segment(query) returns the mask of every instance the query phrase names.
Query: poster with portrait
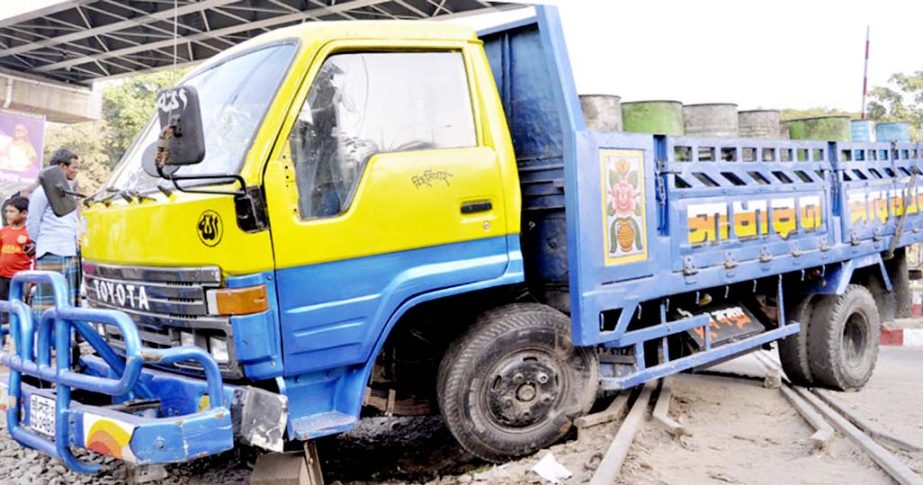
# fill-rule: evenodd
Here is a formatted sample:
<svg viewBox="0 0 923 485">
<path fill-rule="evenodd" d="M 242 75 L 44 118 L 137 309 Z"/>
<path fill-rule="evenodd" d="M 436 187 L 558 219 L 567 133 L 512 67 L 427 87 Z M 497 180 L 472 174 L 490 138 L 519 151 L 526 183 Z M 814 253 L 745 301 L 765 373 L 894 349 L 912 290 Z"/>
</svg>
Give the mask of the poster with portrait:
<svg viewBox="0 0 923 485">
<path fill-rule="evenodd" d="M 639 150 L 600 150 L 601 182 L 605 265 L 612 265 L 647 260 L 647 236 L 644 184 L 644 152 Z"/>
<path fill-rule="evenodd" d="M 0 195 L 4 199 L 15 191 L 34 183 L 42 166 L 43 160 L 43 145 L 45 121 L 43 117 L 34 117 L 12 113 L 0 112 Z"/>
</svg>

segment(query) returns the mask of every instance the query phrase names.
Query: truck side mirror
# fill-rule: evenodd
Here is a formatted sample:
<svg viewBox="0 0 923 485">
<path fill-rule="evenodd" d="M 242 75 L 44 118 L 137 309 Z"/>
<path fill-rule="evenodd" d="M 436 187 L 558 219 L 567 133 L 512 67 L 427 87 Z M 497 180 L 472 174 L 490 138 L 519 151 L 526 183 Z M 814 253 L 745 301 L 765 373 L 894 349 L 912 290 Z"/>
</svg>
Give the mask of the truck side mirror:
<svg viewBox="0 0 923 485">
<path fill-rule="evenodd" d="M 156 103 L 161 133 L 156 149 L 155 157 L 156 167 L 162 170 L 158 173 L 164 176 L 169 176 L 170 171 L 162 169 L 171 166 L 191 165 L 199 163 L 205 158 L 205 150 L 204 131 L 200 111 L 199 97 L 195 88 L 190 86 L 178 86 L 162 90 L 158 94 Z"/>
<path fill-rule="evenodd" d="M 76 210 L 77 202 L 74 194 L 63 170 L 57 164 L 42 170 L 39 175 L 39 181 L 41 185 L 54 214 L 59 217 L 66 215 Z"/>
</svg>

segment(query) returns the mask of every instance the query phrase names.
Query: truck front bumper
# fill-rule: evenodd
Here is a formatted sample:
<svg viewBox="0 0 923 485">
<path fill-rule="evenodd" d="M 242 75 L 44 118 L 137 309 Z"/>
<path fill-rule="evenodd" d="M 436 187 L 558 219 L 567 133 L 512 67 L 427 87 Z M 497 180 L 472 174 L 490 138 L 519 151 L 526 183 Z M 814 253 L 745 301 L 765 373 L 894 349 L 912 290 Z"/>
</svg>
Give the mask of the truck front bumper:
<svg viewBox="0 0 923 485">
<path fill-rule="evenodd" d="M 70 451 L 73 446 L 138 464 L 157 464 L 182 462 L 230 450 L 236 439 L 269 449 L 281 451 L 287 415 L 287 402 L 284 396 L 253 387 L 224 385 L 217 365 L 209 354 L 196 346 L 159 349 L 141 348 L 136 324 L 124 313 L 111 310 L 73 308 L 66 302 L 66 284 L 61 274 L 36 271 L 18 273 L 11 283 L 10 301 L 0 301 L 0 312 L 9 314 L 9 334 L 14 344 L 14 354 L 0 353 L 0 360 L 11 369 L 8 384 L 1 389 L 0 408 L 5 408 L 9 432 L 17 442 L 60 459 L 75 472 L 92 473 L 98 471 L 98 465 L 80 460 Z M 56 306 L 45 311 L 38 325 L 33 325 L 31 309 L 21 301 L 25 283 L 50 283 L 55 290 Z M 194 379 L 148 368 L 143 364 L 166 364 L 192 360 L 204 369 L 205 379 Z M 122 336 L 125 346 L 123 355 L 117 354 L 95 330 L 90 322 L 116 327 Z M 96 356 L 82 356 L 72 363 L 72 351 L 77 345 L 76 335 L 80 335 L 96 351 Z"/>
</svg>

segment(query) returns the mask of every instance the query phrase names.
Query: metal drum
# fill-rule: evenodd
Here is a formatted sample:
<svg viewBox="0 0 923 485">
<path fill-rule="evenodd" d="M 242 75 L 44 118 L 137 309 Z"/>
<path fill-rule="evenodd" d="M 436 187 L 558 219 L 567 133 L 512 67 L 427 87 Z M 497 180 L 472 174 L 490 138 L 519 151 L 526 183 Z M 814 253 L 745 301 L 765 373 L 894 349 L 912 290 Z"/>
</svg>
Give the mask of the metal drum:
<svg viewBox="0 0 923 485">
<path fill-rule="evenodd" d="M 910 124 L 907 122 L 883 122 L 877 124 L 875 128 L 876 135 L 879 142 L 909 142 L 911 137 L 910 132 Z"/>
<path fill-rule="evenodd" d="M 748 110 L 748 111 L 738 111 L 738 123 L 740 136 L 746 138 L 773 139 L 779 138 L 780 128 L 780 114 L 778 110 Z"/>
<path fill-rule="evenodd" d="M 739 136 L 737 105 L 730 103 L 711 103 L 709 104 L 699 104 L 687 105 L 683 106 L 684 129 L 686 135 L 713 137 L 735 137 Z"/>
<path fill-rule="evenodd" d="M 835 141 L 851 141 L 851 136 L 850 119 L 846 116 L 824 116 L 818 117 L 806 118 L 788 121 L 789 132 L 791 140 L 812 140 Z"/>
<path fill-rule="evenodd" d="M 621 97 L 613 95 L 580 95 L 579 97 L 582 110 L 587 128 L 591 130 L 607 132 L 622 131 L 622 120 Z"/>
<path fill-rule="evenodd" d="M 851 140 L 854 142 L 876 142 L 876 136 L 875 123 L 870 120 L 851 120 L 850 124 L 851 128 Z"/>
<path fill-rule="evenodd" d="M 684 129 L 682 104 L 677 101 L 642 101 L 622 103 L 622 114 L 624 131 L 662 134 L 669 135 L 684 135 Z"/>
</svg>

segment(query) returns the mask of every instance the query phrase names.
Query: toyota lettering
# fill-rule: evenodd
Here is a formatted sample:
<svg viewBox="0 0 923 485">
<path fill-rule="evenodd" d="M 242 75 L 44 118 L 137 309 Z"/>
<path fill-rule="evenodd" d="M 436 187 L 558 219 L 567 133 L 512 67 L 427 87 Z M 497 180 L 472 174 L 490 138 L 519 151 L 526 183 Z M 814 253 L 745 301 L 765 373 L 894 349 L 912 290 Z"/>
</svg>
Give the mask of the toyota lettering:
<svg viewBox="0 0 923 485">
<path fill-rule="evenodd" d="M 149 302 L 145 287 L 136 285 L 119 283 L 110 281 L 93 280 L 93 284 L 99 301 L 124 307 L 141 310 L 150 310 Z"/>
</svg>

